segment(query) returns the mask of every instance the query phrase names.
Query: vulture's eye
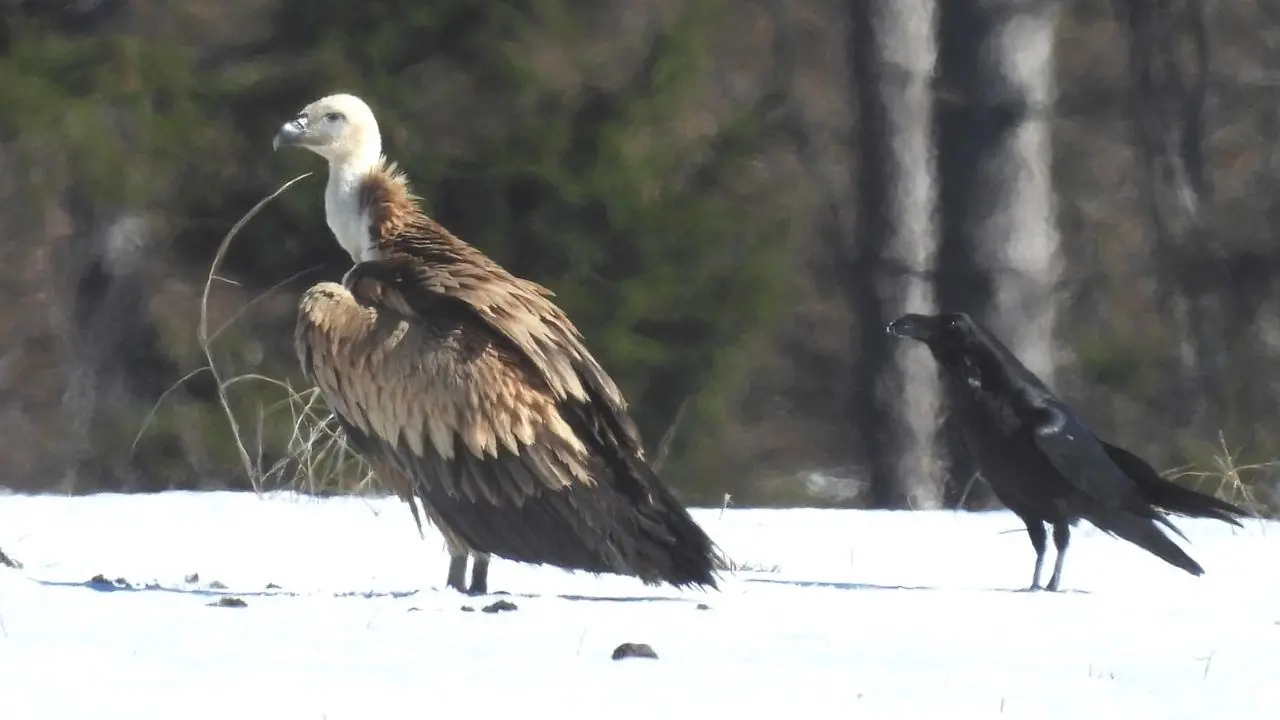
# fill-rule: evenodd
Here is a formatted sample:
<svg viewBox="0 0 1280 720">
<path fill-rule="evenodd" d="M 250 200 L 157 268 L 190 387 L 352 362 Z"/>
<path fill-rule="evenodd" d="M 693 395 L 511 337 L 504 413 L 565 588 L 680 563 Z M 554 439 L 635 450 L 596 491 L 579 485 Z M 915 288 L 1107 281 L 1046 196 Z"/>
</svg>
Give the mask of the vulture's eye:
<svg viewBox="0 0 1280 720">
<path fill-rule="evenodd" d="M 336 112 L 330 112 L 325 115 L 324 118 L 327 122 L 337 122 L 343 119 L 342 113 Z"/>
</svg>

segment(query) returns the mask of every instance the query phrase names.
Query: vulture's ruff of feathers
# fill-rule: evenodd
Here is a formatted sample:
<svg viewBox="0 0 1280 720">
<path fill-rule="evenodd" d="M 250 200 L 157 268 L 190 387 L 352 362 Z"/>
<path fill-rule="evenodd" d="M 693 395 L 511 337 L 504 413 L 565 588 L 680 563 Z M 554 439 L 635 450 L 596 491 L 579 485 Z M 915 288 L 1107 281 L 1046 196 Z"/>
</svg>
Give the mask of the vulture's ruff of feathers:
<svg viewBox="0 0 1280 720">
<path fill-rule="evenodd" d="M 635 576 L 649 584 L 716 586 L 715 571 L 724 567 L 715 545 L 652 471 L 620 390 L 586 350 L 580 333 L 539 284 L 516 277 L 426 216 L 403 175 L 382 156 L 376 122 L 366 104 L 350 95 L 336 95 L 314 102 L 280 130 L 274 144 L 306 147 L 330 161 L 325 214 L 331 230 L 356 263 L 341 282 L 313 285 L 301 298 L 295 345 L 304 372 L 318 387 L 339 420 L 353 449 L 370 462 L 379 478 L 411 506 L 420 525 L 415 498 L 446 537 L 455 560 L 466 550 L 563 568 Z"/>
</svg>

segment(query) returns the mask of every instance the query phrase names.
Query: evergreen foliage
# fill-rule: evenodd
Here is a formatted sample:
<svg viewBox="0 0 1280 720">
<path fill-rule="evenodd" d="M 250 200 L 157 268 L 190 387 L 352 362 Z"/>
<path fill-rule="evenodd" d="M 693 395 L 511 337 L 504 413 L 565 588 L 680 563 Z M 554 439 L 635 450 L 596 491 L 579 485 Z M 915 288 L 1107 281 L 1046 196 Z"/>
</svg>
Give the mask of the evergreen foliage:
<svg viewBox="0 0 1280 720">
<path fill-rule="evenodd" d="M 771 195 L 753 165 L 773 142 L 774 95 L 706 122 L 698 91 L 708 69 L 707 33 L 724 4 L 716 0 L 687 1 L 678 16 L 655 27 L 646 47 L 633 58 L 610 57 L 608 72 L 593 64 L 601 53 L 590 47 L 593 5 L 567 0 L 477 3 L 459 0 L 352 3 L 341 0 L 277 0 L 266 37 L 234 47 L 193 48 L 164 37 L 67 33 L 47 23 L 23 21 L 0 56 L 0 131 L 23 147 L 30 167 L 53 173 L 52 157 L 66 164 L 40 190 L 52 196 L 73 185 L 99 206 L 143 208 L 162 218 L 160 246 L 184 282 L 202 284 L 213 250 L 236 217 L 297 170 L 318 171 L 247 226 L 226 261 L 226 273 L 252 298 L 288 276 L 318 264 L 319 269 L 286 286 L 284 301 L 263 302 L 241 325 L 218 339 L 216 356 L 230 365 L 297 382 L 290 332 L 296 295 L 307 283 L 339 277 L 349 263 L 324 226 L 319 161 L 299 153 L 272 156 L 269 142 L 277 126 L 305 103 L 331 91 L 361 94 L 379 115 L 386 153 L 404 168 L 429 211 L 446 226 L 514 271 L 549 286 L 632 402 L 651 454 L 684 405 L 689 405 L 664 473 L 691 499 L 717 502 L 727 479 L 716 474 L 715 426 L 736 395 L 743 348 L 768 327 L 783 298 L 783 261 L 791 234 L 787 198 Z M 219 475 L 234 477 L 237 463 L 217 411 L 188 397 L 158 414 L 148 432 L 153 447 L 171 447 L 180 427 L 196 423 Z M 188 369 L 201 362 L 192 332 L 198 311 L 184 306 L 185 315 L 156 317 L 162 351 Z M 232 391 L 240 410 L 279 406 L 279 391 L 244 382 Z M 265 437 L 267 459 L 281 455 L 287 434 L 278 419 Z M 102 442 L 121 444 L 118 429 Z M 558 52 L 563 62 L 539 61 Z M 146 468 L 168 465 L 143 459 Z"/>
</svg>

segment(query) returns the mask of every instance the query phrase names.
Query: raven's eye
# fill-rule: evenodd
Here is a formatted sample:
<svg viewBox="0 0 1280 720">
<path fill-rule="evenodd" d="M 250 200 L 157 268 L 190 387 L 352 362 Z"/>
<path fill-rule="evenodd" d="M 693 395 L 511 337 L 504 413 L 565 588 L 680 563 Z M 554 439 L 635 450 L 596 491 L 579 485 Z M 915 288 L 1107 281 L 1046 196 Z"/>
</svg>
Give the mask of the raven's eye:
<svg viewBox="0 0 1280 720">
<path fill-rule="evenodd" d="M 336 122 L 340 121 L 343 117 L 341 113 L 335 112 L 331 112 L 324 115 L 326 122 Z"/>
</svg>

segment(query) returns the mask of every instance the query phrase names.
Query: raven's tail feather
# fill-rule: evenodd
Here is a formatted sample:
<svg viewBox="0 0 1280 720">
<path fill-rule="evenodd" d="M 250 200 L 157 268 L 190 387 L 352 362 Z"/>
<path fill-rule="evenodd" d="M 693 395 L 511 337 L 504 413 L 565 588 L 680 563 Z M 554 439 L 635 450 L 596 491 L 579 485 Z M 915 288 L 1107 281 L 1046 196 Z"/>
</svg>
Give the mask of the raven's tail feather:
<svg viewBox="0 0 1280 720">
<path fill-rule="evenodd" d="M 1240 527 L 1237 517 L 1249 517 L 1250 513 L 1232 504 L 1215 497 L 1200 493 L 1159 477 L 1137 481 L 1140 492 L 1149 503 L 1167 512 L 1192 517 L 1216 519 Z"/>
<path fill-rule="evenodd" d="M 1108 455 L 1135 483 L 1141 496 L 1147 503 L 1170 513 L 1191 517 L 1216 519 L 1240 527 L 1237 517 L 1250 517 L 1251 513 L 1233 504 L 1212 496 L 1189 489 L 1161 477 L 1157 471 L 1139 457 L 1121 448 L 1104 443 Z"/>
<path fill-rule="evenodd" d="M 1204 573 L 1203 568 L 1162 531 L 1156 523 L 1156 519 L 1129 513 L 1125 513 L 1113 517 L 1111 522 L 1099 525 L 1100 528 L 1144 549 L 1168 563 L 1198 577 Z"/>
</svg>

